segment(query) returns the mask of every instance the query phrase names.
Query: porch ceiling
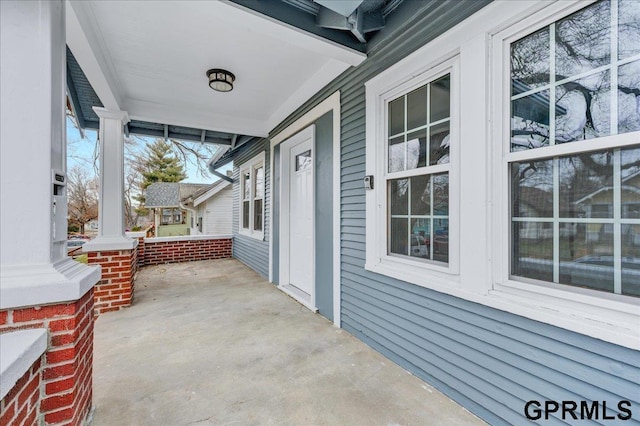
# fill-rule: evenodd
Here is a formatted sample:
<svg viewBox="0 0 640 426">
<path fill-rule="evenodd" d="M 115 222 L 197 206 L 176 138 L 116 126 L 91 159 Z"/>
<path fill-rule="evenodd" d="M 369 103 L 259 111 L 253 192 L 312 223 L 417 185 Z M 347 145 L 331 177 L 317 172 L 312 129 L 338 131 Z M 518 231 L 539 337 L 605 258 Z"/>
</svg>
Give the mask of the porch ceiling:
<svg viewBox="0 0 640 426">
<path fill-rule="evenodd" d="M 97 101 L 90 96 L 93 91 L 105 108 L 126 110 L 132 120 L 130 127 L 138 132 L 171 137 L 172 129 L 178 138 L 180 132 L 191 135 L 191 139 L 215 143 L 230 144 L 233 135 L 264 136 L 306 100 L 350 66 L 359 64 L 367 57 L 357 49 L 359 41 L 347 32 L 341 32 L 356 41 L 342 43 L 306 31 L 232 2 L 212 1 L 70 1 L 67 5 L 67 43 L 74 61 L 79 65 L 89 87 L 78 84 L 83 76 L 73 75 L 69 92 L 78 104 Z M 205 72 L 211 68 L 225 68 L 236 75 L 233 91 L 224 94 L 210 90 Z M 86 125 L 93 128 L 90 108 L 73 105 L 81 111 Z M 296 6 L 288 6 L 303 14 L 299 1 Z"/>
</svg>

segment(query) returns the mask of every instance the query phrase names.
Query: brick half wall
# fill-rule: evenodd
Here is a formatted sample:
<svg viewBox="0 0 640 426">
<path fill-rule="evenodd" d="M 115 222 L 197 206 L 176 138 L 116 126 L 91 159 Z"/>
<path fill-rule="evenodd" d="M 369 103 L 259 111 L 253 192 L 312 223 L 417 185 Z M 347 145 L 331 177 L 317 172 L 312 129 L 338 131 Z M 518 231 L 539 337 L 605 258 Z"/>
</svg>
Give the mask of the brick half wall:
<svg viewBox="0 0 640 426">
<path fill-rule="evenodd" d="M 144 243 L 144 265 L 150 265 L 214 259 L 228 258 L 232 257 L 232 236 L 186 236 L 184 237 L 171 237 L 145 238 Z"/>
<path fill-rule="evenodd" d="M 23 377 L 2 401 L 2 420 L 0 424 L 4 426 L 5 416 L 8 425 L 15 419 L 8 414 L 12 407 L 20 410 L 15 414 L 15 418 L 30 425 L 34 403 L 37 407 L 37 423 L 48 425 L 79 425 L 86 421 L 92 404 L 92 371 L 93 361 L 94 297 L 92 289 L 77 301 L 55 304 L 7 309 L 0 311 L 0 333 L 37 328 L 46 329 L 48 337 L 47 348 L 44 356 L 27 371 L 29 378 Z M 12 405 L 14 391 L 17 395 L 17 405 Z M 39 390 L 35 393 L 30 392 L 34 386 Z M 29 402 L 25 407 L 25 397 Z"/>
</svg>

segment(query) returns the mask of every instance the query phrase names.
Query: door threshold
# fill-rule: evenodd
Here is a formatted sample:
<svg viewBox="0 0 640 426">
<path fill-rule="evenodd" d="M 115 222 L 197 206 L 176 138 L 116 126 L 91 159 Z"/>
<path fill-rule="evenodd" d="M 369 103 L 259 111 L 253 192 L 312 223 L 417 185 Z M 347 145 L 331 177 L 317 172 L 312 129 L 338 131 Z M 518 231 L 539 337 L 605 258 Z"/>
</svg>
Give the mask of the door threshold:
<svg viewBox="0 0 640 426">
<path fill-rule="evenodd" d="M 317 313 L 318 309 L 311 304 L 311 299 L 310 295 L 294 286 L 290 284 L 288 285 L 279 285 L 278 288 L 285 293 L 307 308 L 311 310 L 312 312 Z"/>
</svg>

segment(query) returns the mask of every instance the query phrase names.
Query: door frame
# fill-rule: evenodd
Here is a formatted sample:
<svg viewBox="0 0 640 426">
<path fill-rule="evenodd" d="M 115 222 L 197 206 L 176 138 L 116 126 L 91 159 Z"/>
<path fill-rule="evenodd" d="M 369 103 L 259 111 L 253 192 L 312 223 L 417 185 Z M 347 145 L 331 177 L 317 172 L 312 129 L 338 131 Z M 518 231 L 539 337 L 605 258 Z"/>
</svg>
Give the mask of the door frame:
<svg viewBox="0 0 640 426">
<path fill-rule="evenodd" d="M 315 200 L 316 196 L 315 183 L 315 175 L 316 171 L 315 162 L 316 157 L 315 136 L 315 125 L 312 124 L 280 144 L 280 195 L 279 210 L 280 214 L 279 233 L 279 280 L 278 287 L 283 291 L 288 294 L 313 311 L 317 313 L 316 300 L 315 265 L 316 265 L 315 252 L 316 237 L 315 228 Z M 312 279 L 310 294 L 308 299 L 303 295 L 301 290 L 289 283 L 290 237 L 290 200 L 291 190 L 290 186 L 292 169 L 296 167 L 291 161 L 291 151 L 300 144 L 307 142 L 311 140 L 312 162 L 312 169 L 311 184 L 313 193 L 312 200 L 312 245 L 311 249 L 312 263 L 311 275 Z"/>
<path fill-rule="evenodd" d="M 328 112 L 332 112 L 333 120 L 333 212 L 333 223 L 332 238 L 334 246 L 333 257 L 333 320 L 335 327 L 341 327 L 340 254 L 341 256 L 340 237 L 340 167 L 341 163 L 340 146 L 341 118 L 340 91 L 336 91 L 331 95 L 306 113 L 290 125 L 273 136 L 270 141 L 270 169 L 274 171 L 275 163 L 274 153 L 275 147 L 299 131 L 312 124 L 319 118 Z M 268 220 L 270 224 L 269 229 L 270 236 L 269 241 L 269 281 L 273 282 L 274 253 L 273 238 L 273 209 L 270 209 Z M 274 188 L 275 173 L 270 173 L 270 188 Z"/>
</svg>

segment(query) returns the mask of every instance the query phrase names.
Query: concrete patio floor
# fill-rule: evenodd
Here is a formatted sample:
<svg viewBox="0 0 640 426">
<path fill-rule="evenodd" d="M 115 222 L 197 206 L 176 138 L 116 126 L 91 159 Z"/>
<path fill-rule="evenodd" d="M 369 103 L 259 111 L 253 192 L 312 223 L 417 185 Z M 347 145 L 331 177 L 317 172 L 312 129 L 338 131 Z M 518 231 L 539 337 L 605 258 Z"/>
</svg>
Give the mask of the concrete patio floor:
<svg viewBox="0 0 640 426">
<path fill-rule="evenodd" d="M 480 420 L 431 387 L 382 356 L 346 332 L 336 328 L 327 320 L 303 307 L 235 259 L 144 267 L 139 273 L 135 285 L 135 302 L 131 308 L 101 315 L 95 325 L 94 368 L 94 425 L 423 425 L 464 425 L 483 424 Z"/>
</svg>

